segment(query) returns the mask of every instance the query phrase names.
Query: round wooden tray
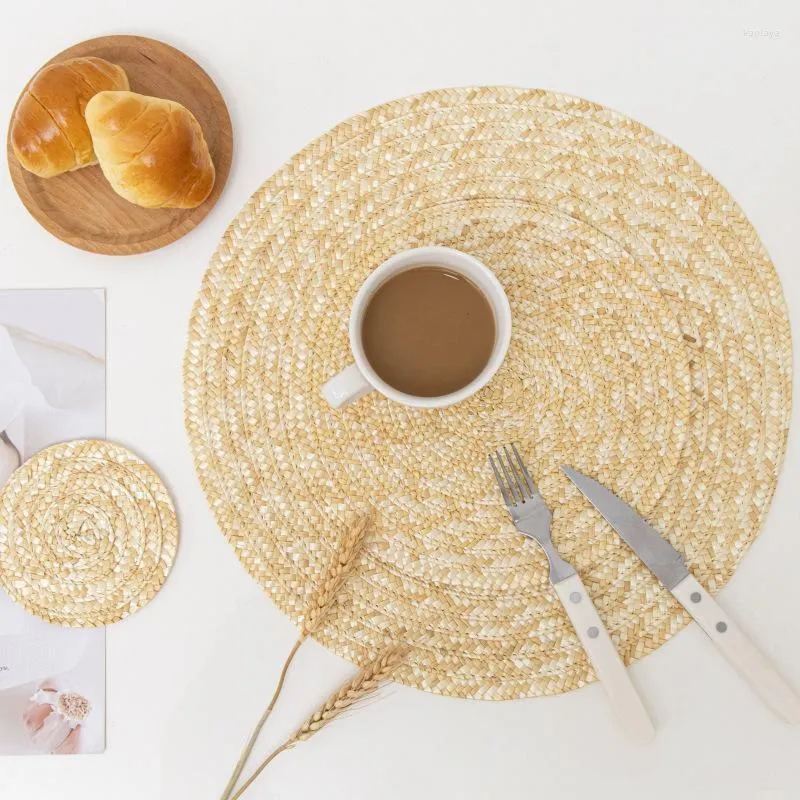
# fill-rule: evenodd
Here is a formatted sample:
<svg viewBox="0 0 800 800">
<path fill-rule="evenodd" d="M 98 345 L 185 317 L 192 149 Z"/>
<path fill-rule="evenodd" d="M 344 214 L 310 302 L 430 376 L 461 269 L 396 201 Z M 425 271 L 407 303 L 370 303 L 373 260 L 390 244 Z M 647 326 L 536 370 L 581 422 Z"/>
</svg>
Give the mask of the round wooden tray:
<svg viewBox="0 0 800 800">
<path fill-rule="evenodd" d="M 97 165 L 84 168 L 47 179 L 39 178 L 21 167 L 12 149 L 9 132 L 7 139 L 8 164 L 13 183 L 24 205 L 43 227 L 62 240 L 76 247 L 93 252 L 114 255 L 129 255 L 153 250 L 174 242 L 196 227 L 215 205 L 228 178 L 232 157 L 232 130 L 230 118 L 224 99 L 210 77 L 186 54 L 162 42 L 139 36 L 116 35 L 92 39 L 73 46 L 54 57 L 48 64 L 83 56 L 97 56 L 119 65 L 127 71 L 132 91 L 177 101 L 185 106 L 194 114 L 202 128 L 216 169 L 216 180 L 212 192 L 203 204 L 193 209 L 145 209 L 129 202 L 115 193 Z"/>
</svg>

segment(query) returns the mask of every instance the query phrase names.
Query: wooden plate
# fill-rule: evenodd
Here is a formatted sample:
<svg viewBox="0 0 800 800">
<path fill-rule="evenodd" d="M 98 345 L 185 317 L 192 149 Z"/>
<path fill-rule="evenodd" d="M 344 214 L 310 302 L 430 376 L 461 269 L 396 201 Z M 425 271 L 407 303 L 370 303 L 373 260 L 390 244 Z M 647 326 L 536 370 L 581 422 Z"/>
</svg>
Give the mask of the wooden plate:
<svg viewBox="0 0 800 800">
<path fill-rule="evenodd" d="M 119 65 L 127 71 L 132 91 L 177 101 L 185 106 L 194 114 L 202 128 L 216 169 L 216 180 L 212 192 L 203 204 L 194 209 L 145 209 L 129 202 L 115 193 L 97 165 L 84 168 L 47 179 L 39 178 L 21 167 L 12 149 L 9 129 L 7 140 L 8 164 L 13 183 L 24 205 L 43 227 L 62 240 L 76 247 L 92 252 L 116 255 L 136 254 L 160 248 L 177 240 L 196 227 L 215 205 L 228 178 L 232 157 L 232 128 L 228 110 L 220 92 L 206 73 L 184 53 L 164 43 L 144 37 L 120 35 L 92 39 L 73 46 L 54 57 L 48 64 L 83 56 L 97 56 Z"/>
</svg>

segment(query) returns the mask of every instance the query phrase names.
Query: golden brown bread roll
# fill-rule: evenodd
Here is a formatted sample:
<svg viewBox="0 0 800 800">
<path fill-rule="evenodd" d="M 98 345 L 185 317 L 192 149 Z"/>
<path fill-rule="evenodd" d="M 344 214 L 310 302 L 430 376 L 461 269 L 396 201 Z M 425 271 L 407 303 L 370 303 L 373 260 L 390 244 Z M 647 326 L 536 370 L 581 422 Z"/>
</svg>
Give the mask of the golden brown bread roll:
<svg viewBox="0 0 800 800">
<path fill-rule="evenodd" d="M 194 116 L 179 103 L 125 91 L 107 91 L 96 94 L 86 106 L 86 119 L 102 171 L 117 193 L 128 200 L 143 207 L 195 208 L 209 196 L 214 184 L 215 169 L 201 128 Z"/>
<path fill-rule="evenodd" d="M 32 173 L 45 178 L 96 163 L 92 142 L 84 117 L 85 106 L 95 93 L 105 90 L 125 90 L 129 88 L 127 75 L 122 68 L 100 58 L 86 57 L 71 59 L 44 67 L 32 80 L 21 97 L 15 110 L 11 125 L 11 138 L 13 149 L 21 165 Z"/>
</svg>

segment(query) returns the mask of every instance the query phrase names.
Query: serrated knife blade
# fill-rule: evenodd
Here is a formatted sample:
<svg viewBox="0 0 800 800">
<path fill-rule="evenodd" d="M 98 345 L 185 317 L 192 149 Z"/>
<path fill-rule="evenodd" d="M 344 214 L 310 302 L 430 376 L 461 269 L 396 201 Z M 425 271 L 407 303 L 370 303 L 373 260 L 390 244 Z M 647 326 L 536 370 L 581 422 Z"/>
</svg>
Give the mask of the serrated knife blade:
<svg viewBox="0 0 800 800">
<path fill-rule="evenodd" d="M 671 590 L 688 576 L 689 572 L 679 552 L 668 542 L 631 507 L 597 481 L 568 466 L 561 466 L 562 470 L 589 501 L 653 573 L 665 587 Z"/>
</svg>

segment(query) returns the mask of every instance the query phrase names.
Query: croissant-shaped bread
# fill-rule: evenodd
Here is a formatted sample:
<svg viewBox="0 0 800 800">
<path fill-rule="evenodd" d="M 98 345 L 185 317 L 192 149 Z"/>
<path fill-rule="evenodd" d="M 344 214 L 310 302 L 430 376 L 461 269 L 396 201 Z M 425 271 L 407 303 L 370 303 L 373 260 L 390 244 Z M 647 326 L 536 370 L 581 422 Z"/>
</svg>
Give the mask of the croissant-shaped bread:
<svg viewBox="0 0 800 800">
<path fill-rule="evenodd" d="M 127 200 L 146 208 L 193 208 L 200 205 L 210 194 L 215 180 L 215 169 L 200 125 L 190 111 L 178 103 L 125 91 L 106 91 L 95 95 L 86 107 L 86 118 L 101 169 L 115 191 Z"/>
<path fill-rule="evenodd" d="M 17 104 L 11 124 L 11 141 L 14 152 L 23 167 L 40 177 L 46 178 L 96 163 L 92 142 L 84 117 L 85 106 L 95 93 L 105 90 L 125 90 L 129 88 L 127 75 L 121 67 L 97 57 L 83 57 L 71 59 L 44 67 L 31 81 Z"/>
</svg>

